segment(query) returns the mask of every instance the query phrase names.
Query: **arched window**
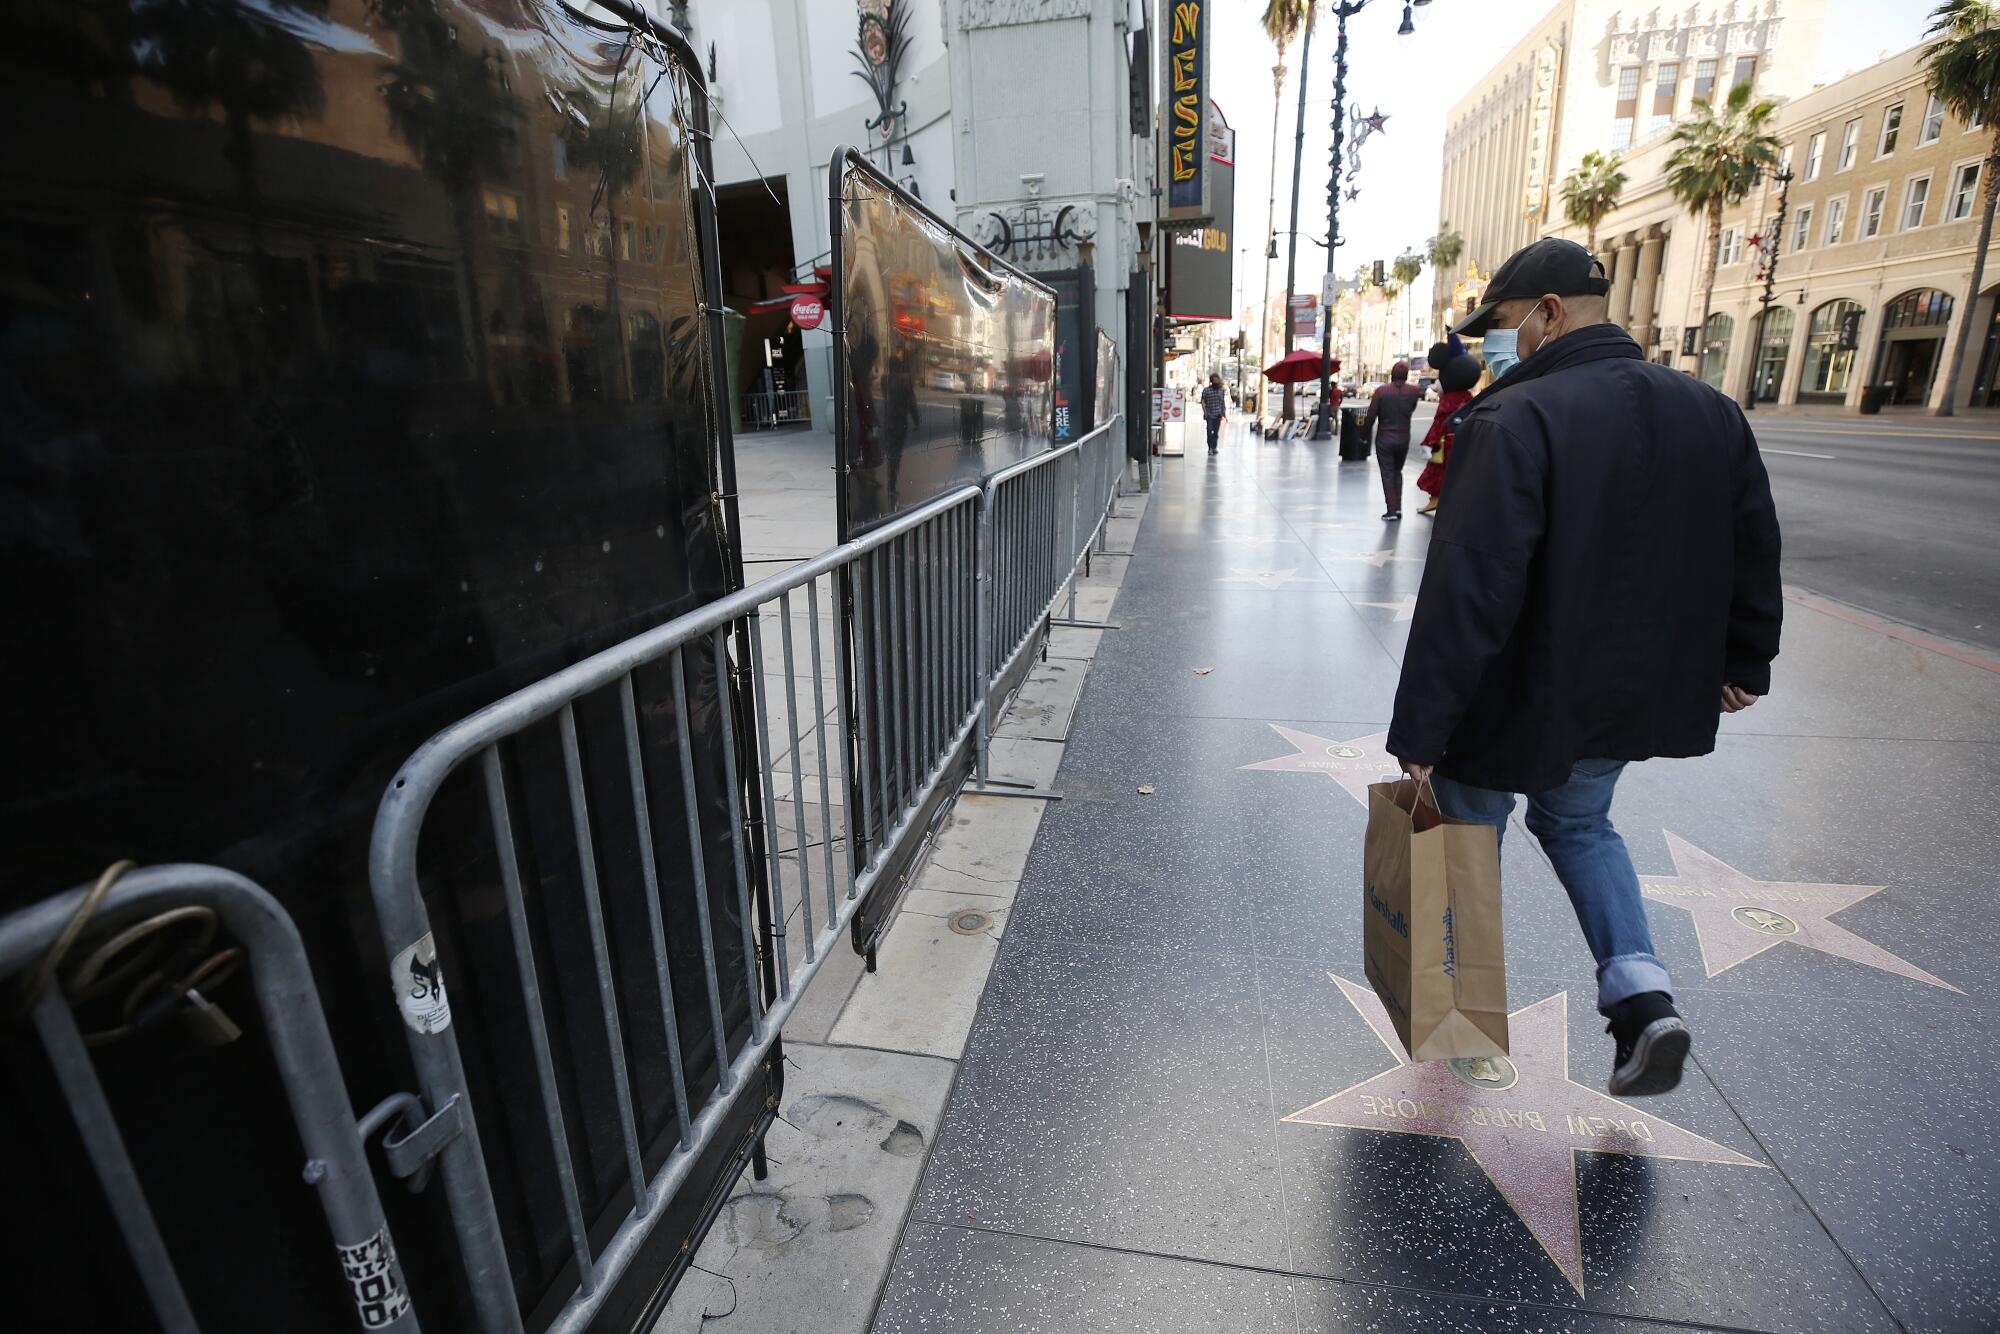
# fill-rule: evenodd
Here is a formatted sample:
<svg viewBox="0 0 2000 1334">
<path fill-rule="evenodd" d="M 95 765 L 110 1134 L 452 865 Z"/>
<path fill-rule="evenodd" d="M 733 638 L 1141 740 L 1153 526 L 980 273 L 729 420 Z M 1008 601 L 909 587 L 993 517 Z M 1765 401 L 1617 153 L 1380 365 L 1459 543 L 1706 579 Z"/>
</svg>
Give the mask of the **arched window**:
<svg viewBox="0 0 2000 1334">
<path fill-rule="evenodd" d="M 1723 375 L 1728 359 L 1733 331 L 1733 318 L 1726 314 L 1717 311 L 1709 317 L 1705 329 L 1704 348 L 1701 364 L 1701 378 L 1715 388 L 1721 389 Z"/>
<path fill-rule="evenodd" d="M 1755 369 L 1755 391 L 1757 402 L 1776 402 L 1782 385 L 1795 326 L 1794 311 L 1782 305 L 1773 305 L 1764 316 Z"/>
<path fill-rule="evenodd" d="M 1836 300 L 1818 307 L 1811 316 L 1805 345 L 1803 371 L 1799 391 L 1800 399 L 1844 398 L 1852 378 L 1863 308 L 1859 303 L 1848 300 Z"/>
<path fill-rule="evenodd" d="M 1901 295 L 1885 307 L 1883 329 L 1887 331 L 1905 328 L 1942 327 L 1949 325 L 1954 303 L 1953 296 L 1935 289 L 1919 289 Z"/>
</svg>

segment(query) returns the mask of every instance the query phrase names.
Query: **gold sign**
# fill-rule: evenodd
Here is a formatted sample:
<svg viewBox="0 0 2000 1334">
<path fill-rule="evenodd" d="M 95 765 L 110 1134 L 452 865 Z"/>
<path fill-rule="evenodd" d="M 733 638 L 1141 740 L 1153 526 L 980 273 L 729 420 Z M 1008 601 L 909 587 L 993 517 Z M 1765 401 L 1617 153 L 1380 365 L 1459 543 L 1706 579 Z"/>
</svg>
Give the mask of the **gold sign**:
<svg viewBox="0 0 2000 1334">
<path fill-rule="evenodd" d="M 1206 73 L 1207 0 L 1172 0 L 1168 10 L 1168 31 L 1165 45 L 1166 73 L 1165 173 L 1167 192 L 1164 220 L 1170 223 L 1205 223 L 1211 219 Z"/>
<path fill-rule="evenodd" d="M 1523 217 L 1539 223 L 1547 213 L 1556 92 L 1561 55 L 1558 47 L 1548 42 L 1537 52 L 1532 85 Z"/>
</svg>

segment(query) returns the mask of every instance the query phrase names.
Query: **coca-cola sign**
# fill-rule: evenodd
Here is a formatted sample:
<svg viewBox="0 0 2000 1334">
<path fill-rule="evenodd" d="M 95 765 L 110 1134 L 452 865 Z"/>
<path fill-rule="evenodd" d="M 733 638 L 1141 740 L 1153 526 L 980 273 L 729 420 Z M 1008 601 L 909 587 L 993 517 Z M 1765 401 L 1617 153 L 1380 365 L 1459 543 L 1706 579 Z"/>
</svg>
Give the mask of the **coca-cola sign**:
<svg viewBox="0 0 2000 1334">
<path fill-rule="evenodd" d="M 816 296 L 802 295 L 793 299 L 790 309 L 792 321 L 802 330 L 816 329 L 821 324 L 824 317 L 825 309 L 822 299 Z"/>
</svg>

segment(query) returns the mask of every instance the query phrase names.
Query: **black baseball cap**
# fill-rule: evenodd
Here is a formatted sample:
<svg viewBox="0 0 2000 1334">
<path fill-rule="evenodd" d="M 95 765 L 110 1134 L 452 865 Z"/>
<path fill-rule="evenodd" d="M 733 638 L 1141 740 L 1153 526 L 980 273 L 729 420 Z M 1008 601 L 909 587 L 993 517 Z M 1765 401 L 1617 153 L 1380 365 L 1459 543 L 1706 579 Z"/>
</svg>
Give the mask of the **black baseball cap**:
<svg viewBox="0 0 2000 1334">
<path fill-rule="evenodd" d="M 1498 305 L 1506 301 L 1552 294 L 1562 296 L 1607 294 L 1611 286 L 1601 263 L 1585 247 L 1567 239 L 1550 237 L 1532 243 L 1515 252 L 1496 269 L 1485 290 L 1482 303 L 1450 330 L 1454 333 L 1472 337 L 1483 336 L 1490 324 Z"/>
</svg>

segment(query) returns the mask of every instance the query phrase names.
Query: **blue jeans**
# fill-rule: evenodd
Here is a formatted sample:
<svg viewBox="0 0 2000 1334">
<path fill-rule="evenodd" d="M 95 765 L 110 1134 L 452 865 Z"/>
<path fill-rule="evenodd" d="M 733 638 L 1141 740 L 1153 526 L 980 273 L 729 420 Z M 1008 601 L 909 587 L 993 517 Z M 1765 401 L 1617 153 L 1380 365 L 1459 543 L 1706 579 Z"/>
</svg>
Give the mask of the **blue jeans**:
<svg viewBox="0 0 2000 1334">
<path fill-rule="evenodd" d="M 1625 765 L 1623 761 L 1584 760 L 1577 762 L 1564 785 L 1527 796 L 1526 826 L 1539 840 L 1568 895 L 1597 965 L 1599 1011 L 1634 995 L 1655 991 L 1673 993 L 1668 971 L 1654 952 L 1638 879 L 1626 846 L 1608 818 L 1615 785 Z M 1515 802 L 1515 794 L 1474 787 L 1434 775 L 1432 780 L 1440 811 L 1452 818 L 1492 825 L 1502 840 Z"/>
<path fill-rule="evenodd" d="M 1217 445 L 1219 430 L 1223 419 L 1219 417 L 1207 417 L 1205 420 L 1207 445 L 1212 451 Z"/>
</svg>

